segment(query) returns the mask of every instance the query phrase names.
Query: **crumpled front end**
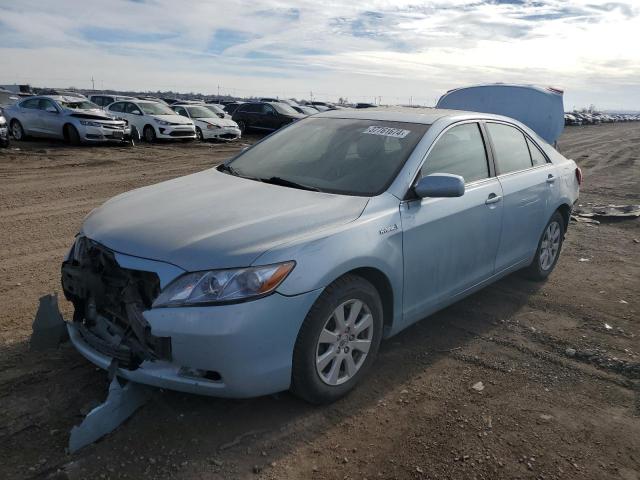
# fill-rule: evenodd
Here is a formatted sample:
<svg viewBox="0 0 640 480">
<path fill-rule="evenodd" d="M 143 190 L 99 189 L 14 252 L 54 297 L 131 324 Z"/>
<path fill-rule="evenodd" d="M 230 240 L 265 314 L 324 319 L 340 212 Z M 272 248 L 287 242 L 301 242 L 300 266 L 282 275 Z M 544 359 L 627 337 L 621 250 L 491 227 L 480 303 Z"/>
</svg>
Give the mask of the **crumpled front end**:
<svg viewBox="0 0 640 480">
<path fill-rule="evenodd" d="M 62 264 L 62 284 L 65 296 L 75 307 L 73 323 L 82 339 L 96 351 L 116 360 L 119 367 L 134 370 L 143 362 L 149 360 L 171 360 L 171 340 L 167 337 L 157 337 L 151 334 L 151 328 L 142 313 L 151 307 L 153 301 L 160 291 L 160 281 L 156 273 L 122 268 L 117 262 L 113 252 L 96 242 L 84 237 L 78 237 L 68 259 Z"/>
</svg>

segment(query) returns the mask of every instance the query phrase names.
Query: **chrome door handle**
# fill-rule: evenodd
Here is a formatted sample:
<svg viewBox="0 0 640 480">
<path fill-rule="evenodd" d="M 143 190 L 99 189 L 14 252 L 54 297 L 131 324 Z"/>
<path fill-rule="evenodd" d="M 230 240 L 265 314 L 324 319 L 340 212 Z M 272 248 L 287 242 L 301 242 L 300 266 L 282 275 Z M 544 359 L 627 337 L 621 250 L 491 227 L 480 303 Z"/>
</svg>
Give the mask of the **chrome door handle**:
<svg viewBox="0 0 640 480">
<path fill-rule="evenodd" d="M 486 206 L 487 205 L 493 204 L 498 202 L 501 201 L 502 198 L 503 197 L 498 195 L 492 194 L 491 193 L 485 202 Z"/>
<path fill-rule="evenodd" d="M 554 183 L 556 179 L 555 178 L 554 176 L 550 174 L 546 180 L 546 182 L 550 184 Z"/>
</svg>

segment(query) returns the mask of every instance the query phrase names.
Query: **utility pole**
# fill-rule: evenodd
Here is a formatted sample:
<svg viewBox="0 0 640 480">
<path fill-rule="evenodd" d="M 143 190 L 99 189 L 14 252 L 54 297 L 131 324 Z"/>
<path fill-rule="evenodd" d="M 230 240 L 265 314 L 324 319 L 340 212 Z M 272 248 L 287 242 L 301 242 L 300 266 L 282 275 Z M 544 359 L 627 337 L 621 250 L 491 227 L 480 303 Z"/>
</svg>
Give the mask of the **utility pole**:
<svg viewBox="0 0 640 480">
<path fill-rule="evenodd" d="M 93 75 L 91 78 L 92 86 L 92 90 L 95 91 L 95 83 Z"/>
<path fill-rule="evenodd" d="M 218 83 L 217 90 L 218 94 L 217 92 L 218 100 L 220 97 L 220 86 Z"/>
<path fill-rule="evenodd" d="M 313 94 L 311 90 L 310 93 L 310 102 L 313 102 Z"/>
</svg>

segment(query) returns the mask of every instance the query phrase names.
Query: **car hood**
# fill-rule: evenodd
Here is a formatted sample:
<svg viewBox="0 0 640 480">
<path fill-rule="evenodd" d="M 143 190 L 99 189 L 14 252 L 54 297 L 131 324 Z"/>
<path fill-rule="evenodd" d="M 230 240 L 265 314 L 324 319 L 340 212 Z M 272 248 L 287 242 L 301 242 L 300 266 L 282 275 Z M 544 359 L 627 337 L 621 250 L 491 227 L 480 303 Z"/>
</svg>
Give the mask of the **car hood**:
<svg viewBox="0 0 640 480">
<path fill-rule="evenodd" d="M 65 108 L 63 111 L 64 115 L 80 118 L 91 120 L 113 120 L 114 117 L 100 109 L 73 109 Z"/>
<path fill-rule="evenodd" d="M 315 192 L 268 184 L 233 176 L 212 169 L 206 171 L 131 191 L 113 198 L 95 210 L 85 220 L 81 233 L 119 253 L 172 263 L 188 271 L 249 266 L 266 250 L 304 235 L 351 222 L 359 217 L 367 203 L 368 198 Z"/>
<path fill-rule="evenodd" d="M 186 125 L 191 125 L 193 122 L 188 118 L 178 114 L 174 115 L 169 114 L 164 115 L 153 115 L 150 117 L 165 121 L 175 124 Z"/>
<path fill-rule="evenodd" d="M 221 118 L 216 116 L 213 116 L 209 118 L 198 118 L 194 120 L 198 123 L 210 124 L 222 127 L 237 127 L 237 123 L 229 118 L 229 119 L 225 118 Z"/>
</svg>

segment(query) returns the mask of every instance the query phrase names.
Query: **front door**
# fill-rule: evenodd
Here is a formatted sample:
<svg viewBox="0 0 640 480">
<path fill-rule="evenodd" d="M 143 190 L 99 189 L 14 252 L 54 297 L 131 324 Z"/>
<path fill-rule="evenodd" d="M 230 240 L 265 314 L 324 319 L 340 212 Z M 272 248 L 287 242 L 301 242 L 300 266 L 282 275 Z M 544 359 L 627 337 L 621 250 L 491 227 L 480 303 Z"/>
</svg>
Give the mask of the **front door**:
<svg viewBox="0 0 640 480">
<path fill-rule="evenodd" d="M 58 110 L 58 109 L 50 99 L 40 99 L 39 104 L 41 132 L 48 136 L 62 137 L 63 133 L 63 122 L 60 117 L 61 115 Z"/>
<path fill-rule="evenodd" d="M 406 201 L 401 204 L 404 260 L 404 307 L 405 321 L 409 323 L 418 320 L 450 302 L 452 298 L 492 276 L 500 237 L 503 207 L 502 202 L 502 191 L 499 181 L 492 175 L 487 156 L 487 151 L 481 130 L 476 122 L 456 124 L 439 137 L 428 155 L 420 174 L 447 173 L 461 175 L 465 180 L 465 192 L 463 196 L 454 198 L 428 198 Z"/>
</svg>

